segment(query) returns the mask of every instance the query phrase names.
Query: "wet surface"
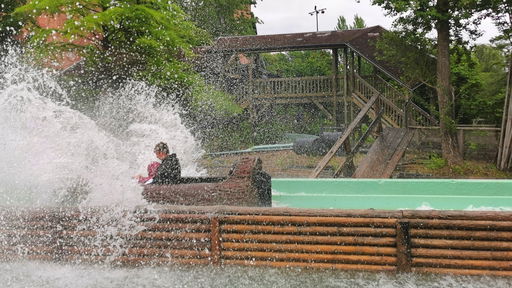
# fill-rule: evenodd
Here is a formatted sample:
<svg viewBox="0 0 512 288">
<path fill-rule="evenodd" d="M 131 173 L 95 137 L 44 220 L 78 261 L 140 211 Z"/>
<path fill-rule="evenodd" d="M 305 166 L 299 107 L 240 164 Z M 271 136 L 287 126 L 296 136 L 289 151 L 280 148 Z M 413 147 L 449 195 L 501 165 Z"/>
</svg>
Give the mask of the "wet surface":
<svg viewBox="0 0 512 288">
<path fill-rule="evenodd" d="M 336 271 L 332 270 L 325 271 L 304 269 L 245 267 L 217 267 L 205 266 L 124 268 L 118 268 L 100 265 L 71 265 L 37 262 L 18 262 L 14 263 L 0 263 L 0 281 L 3 287 L 50 287 L 54 288 L 65 287 L 87 288 L 92 287 L 138 287 L 242 287 L 246 288 L 253 287 L 374 287 L 466 287 L 470 288 L 485 287 L 511 287 L 512 279 L 508 278 L 419 274 L 401 274 Z"/>
</svg>

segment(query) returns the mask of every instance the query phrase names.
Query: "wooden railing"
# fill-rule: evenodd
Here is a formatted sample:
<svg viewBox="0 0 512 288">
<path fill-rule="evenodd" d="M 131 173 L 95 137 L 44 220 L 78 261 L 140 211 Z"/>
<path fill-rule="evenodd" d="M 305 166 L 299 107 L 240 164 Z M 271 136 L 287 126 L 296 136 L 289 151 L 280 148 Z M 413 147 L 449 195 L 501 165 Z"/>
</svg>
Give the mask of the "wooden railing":
<svg viewBox="0 0 512 288">
<path fill-rule="evenodd" d="M 381 93 L 386 98 L 393 102 L 397 106 L 402 108 L 405 103 L 409 98 L 406 93 L 407 92 L 401 91 L 393 86 L 382 78 L 379 76 L 376 75 L 372 76 L 362 76 L 367 82 Z"/>
<path fill-rule="evenodd" d="M 333 76 L 319 76 L 315 77 L 305 77 L 283 78 L 277 78 L 255 79 L 249 82 L 247 89 L 249 89 L 247 95 L 251 95 L 256 101 L 261 100 L 267 100 L 271 98 L 279 99 L 308 98 L 319 99 L 334 96 L 334 85 Z M 343 91 L 343 78 L 337 77 L 336 90 L 338 95 L 341 95 L 341 91 Z"/>
<path fill-rule="evenodd" d="M 378 105 L 383 113 L 383 119 L 389 126 L 396 127 L 401 127 L 401 123 L 403 122 L 403 110 L 389 99 L 385 98 L 383 94 L 358 75 L 355 75 L 354 88 L 354 95 L 353 99 L 356 104 L 360 106 L 364 106 L 374 94 L 379 94 L 381 95 L 378 100 Z"/>
<path fill-rule="evenodd" d="M 412 125 L 425 127 L 429 127 L 438 126 L 439 124 L 438 120 L 429 113 L 422 108 L 415 104 L 411 97 L 407 96 L 406 92 L 400 90 L 392 85 L 388 82 L 382 78 L 378 76 L 371 77 L 364 77 L 371 86 L 375 87 L 378 91 L 384 95 L 384 98 L 388 99 L 393 102 L 396 106 L 401 107 L 407 112 L 406 118 L 403 120 L 407 122 L 406 123 L 401 124 L 405 126 Z"/>
<path fill-rule="evenodd" d="M 298 77 L 288 78 L 275 78 L 255 79 L 248 81 L 246 85 L 242 85 L 241 90 L 238 94 L 243 95 L 239 100 L 240 104 L 251 100 L 257 102 L 300 103 L 315 101 L 333 101 L 335 87 L 336 85 L 336 95 L 339 96 L 338 101 L 342 101 L 343 97 L 344 83 L 343 77 L 339 75 L 335 84 L 333 76 Z M 379 77 L 365 77 L 365 79 L 354 73 L 354 88 L 352 97 L 355 103 L 361 107 L 370 99 L 373 94 L 377 93 L 382 94 L 378 101 L 383 113 L 383 119 L 389 126 L 398 127 L 404 127 L 408 125 L 430 127 L 439 125 L 436 119 L 413 102 L 408 95 L 388 83 Z M 374 112 L 371 117 L 375 117 Z"/>
<path fill-rule="evenodd" d="M 374 93 L 379 93 L 383 96 L 378 100 L 383 113 L 383 120 L 389 125 L 395 127 L 406 127 L 410 125 L 428 127 L 437 126 L 439 121 L 415 104 L 410 99 L 405 96 L 397 89 L 388 84 L 384 84 L 383 81 L 375 81 L 376 86 L 369 83 L 363 78 L 356 74 L 354 84 L 354 92 L 357 97 L 355 100 L 356 104 L 363 105 L 367 102 Z"/>
<path fill-rule="evenodd" d="M 406 116 L 406 120 L 407 126 L 413 126 L 430 127 L 439 126 L 438 120 L 428 113 L 422 109 L 420 107 L 410 100 L 405 105 L 405 109 L 407 113 Z"/>
</svg>

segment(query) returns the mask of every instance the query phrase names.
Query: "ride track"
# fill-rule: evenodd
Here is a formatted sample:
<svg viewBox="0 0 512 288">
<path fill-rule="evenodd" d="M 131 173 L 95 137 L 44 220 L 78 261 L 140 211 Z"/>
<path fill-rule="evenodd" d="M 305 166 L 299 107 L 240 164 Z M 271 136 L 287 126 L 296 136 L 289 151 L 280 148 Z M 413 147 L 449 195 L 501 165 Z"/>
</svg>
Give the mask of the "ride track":
<svg viewBox="0 0 512 288">
<path fill-rule="evenodd" d="M 497 211 L 385 210 L 352 210 L 221 206 L 156 205 L 152 204 L 115 212 L 109 207 L 58 207 L 36 208 L 4 207 L 0 209 L 0 260 L 13 261 L 22 259 L 80 263 L 101 263 L 136 266 L 145 265 L 198 264 L 203 265 L 237 265 L 402 272 L 444 273 L 476 275 L 512 276 L 512 212 Z M 237 165 L 231 176 L 249 179 L 255 169 L 242 169 L 245 173 L 237 173 L 237 167 L 251 168 L 246 165 Z M 257 169 L 259 161 L 248 160 L 242 163 L 252 163 Z"/>
</svg>

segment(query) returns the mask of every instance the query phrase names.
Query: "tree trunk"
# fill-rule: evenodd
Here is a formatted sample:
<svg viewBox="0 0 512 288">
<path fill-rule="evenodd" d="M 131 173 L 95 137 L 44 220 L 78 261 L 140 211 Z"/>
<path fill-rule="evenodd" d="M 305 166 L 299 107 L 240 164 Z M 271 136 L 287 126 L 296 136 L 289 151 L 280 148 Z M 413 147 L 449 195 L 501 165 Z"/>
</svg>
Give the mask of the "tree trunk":
<svg viewBox="0 0 512 288">
<path fill-rule="evenodd" d="M 452 114 L 452 107 L 454 104 L 451 95 L 450 66 L 450 56 L 449 52 L 450 38 L 450 25 L 448 20 L 442 19 L 438 19 L 436 25 L 437 35 L 437 83 L 436 87 L 438 98 L 440 118 L 440 127 L 442 154 L 443 158 L 447 161 L 450 166 L 462 163 L 462 158 L 459 152 L 456 137 L 456 126 Z M 437 9 L 440 15 L 449 15 L 449 0 L 437 0 Z"/>
<path fill-rule="evenodd" d="M 512 105 L 511 101 L 512 93 L 512 59 L 509 62 L 509 67 L 505 98 L 504 105 L 502 123 L 501 127 L 500 140 L 498 150 L 497 165 L 498 169 L 503 170 L 507 170 L 511 168 L 512 155 Z"/>
</svg>

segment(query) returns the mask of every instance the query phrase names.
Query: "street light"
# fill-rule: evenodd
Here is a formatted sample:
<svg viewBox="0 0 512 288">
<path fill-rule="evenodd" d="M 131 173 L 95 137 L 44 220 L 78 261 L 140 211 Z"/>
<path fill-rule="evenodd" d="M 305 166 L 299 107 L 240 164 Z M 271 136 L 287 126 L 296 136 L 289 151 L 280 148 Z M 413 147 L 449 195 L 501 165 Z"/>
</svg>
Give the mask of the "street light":
<svg viewBox="0 0 512 288">
<path fill-rule="evenodd" d="M 318 33 L 318 14 L 320 13 L 324 14 L 326 9 L 327 8 L 323 8 L 318 10 L 316 5 L 314 8 L 314 11 L 309 12 L 308 14 L 312 16 L 315 15 L 316 15 L 316 30 Z"/>
</svg>

